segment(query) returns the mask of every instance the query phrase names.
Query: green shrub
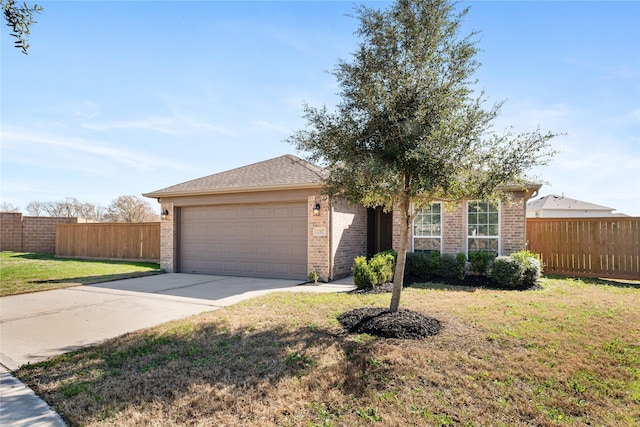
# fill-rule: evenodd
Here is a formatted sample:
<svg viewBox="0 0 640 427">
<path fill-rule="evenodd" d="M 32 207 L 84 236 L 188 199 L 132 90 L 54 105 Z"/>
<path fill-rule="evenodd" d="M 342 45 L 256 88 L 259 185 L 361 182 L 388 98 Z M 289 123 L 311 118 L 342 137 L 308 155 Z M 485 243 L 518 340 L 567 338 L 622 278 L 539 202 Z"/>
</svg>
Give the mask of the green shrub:
<svg viewBox="0 0 640 427">
<path fill-rule="evenodd" d="M 521 262 L 516 258 L 509 256 L 498 256 L 494 261 L 489 270 L 488 276 L 499 285 L 504 287 L 513 288 L 520 287 L 523 283 L 523 268 Z"/>
<path fill-rule="evenodd" d="M 459 266 L 459 272 L 458 277 L 462 280 L 463 280 L 466 274 L 466 257 L 465 253 L 461 252 L 459 252 L 456 256 L 456 260 Z"/>
<path fill-rule="evenodd" d="M 492 252 L 480 251 L 470 251 L 469 254 L 469 261 L 471 265 L 471 272 L 478 274 L 486 274 L 491 264 L 496 257 L 496 254 Z"/>
<path fill-rule="evenodd" d="M 428 270 L 429 275 L 433 275 L 436 274 L 437 269 L 440 262 L 441 253 L 438 251 L 433 251 L 429 253 Z"/>
<path fill-rule="evenodd" d="M 415 252 L 408 252 L 406 256 L 405 275 L 418 277 L 422 279 L 428 279 L 429 260 L 429 256 L 427 253 Z"/>
<path fill-rule="evenodd" d="M 316 283 L 318 282 L 319 278 L 319 274 L 317 271 L 313 270 L 309 272 L 308 277 L 309 282 Z"/>
<path fill-rule="evenodd" d="M 440 253 L 437 251 L 432 251 L 430 252 L 408 252 L 407 255 L 405 269 L 405 275 L 415 276 L 422 279 L 428 279 L 435 275 L 437 270 L 440 258 Z"/>
<path fill-rule="evenodd" d="M 523 269 L 523 283 L 527 285 L 535 284 L 542 274 L 542 264 L 540 260 L 540 254 L 525 250 L 511 254 L 511 257 L 517 260 L 521 265 Z"/>
<path fill-rule="evenodd" d="M 526 250 L 522 250 L 522 251 L 515 252 L 510 255 L 511 256 L 519 260 L 523 260 L 527 258 L 534 258 L 539 261 L 540 261 L 540 255 L 534 252 Z"/>
<path fill-rule="evenodd" d="M 542 263 L 538 259 L 531 257 L 527 258 L 523 267 L 523 282 L 528 285 L 532 285 L 536 283 L 540 278 L 542 274 Z"/>
<path fill-rule="evenodd" d="M 386 251 L 377 254 L 373 256 L 368 265 L 372 280 L 372 285 L 374 286 L 385 283 L 390 282 L 393 277 L 394 268 L 396 259 L 393 253 Z"/>
<path fill-rule="evenodd" d="M 370 286 L 372 281 L 371 276 L 366 257 L 363 256 L 355 257 L 353 270 L 354 284 L 359 288 L 364 288 Z"/>
<path fill-rule="evenodd" d="M 368 263 L 365 256 L 356 257 L 354 261 L 353 274 L 355 284 L 358 288 L 362 288 L 379 285 L 387 282 L 392 281 L 397 253 L 391 250 L 375 254 Z"/>
<path fill-rule="evenodd" d="M 374 255 L 374 257 L 377 255 L 384 255 L 382 256 L 391 255 L 393 258 L 393 265 L 395 266 L 397 259 L 397 251 L 393 249 L 389 249 L 378 253 Z"/>
<path fill-rule="evenodd" d="M 460 276 L 461 267 L 457 257 L 450 254 L 441 254 L 439 258 L 439 262 L 436 270 L 436 274 L 442 277 L 447 278 L 455 278 Z"/>
</svg>

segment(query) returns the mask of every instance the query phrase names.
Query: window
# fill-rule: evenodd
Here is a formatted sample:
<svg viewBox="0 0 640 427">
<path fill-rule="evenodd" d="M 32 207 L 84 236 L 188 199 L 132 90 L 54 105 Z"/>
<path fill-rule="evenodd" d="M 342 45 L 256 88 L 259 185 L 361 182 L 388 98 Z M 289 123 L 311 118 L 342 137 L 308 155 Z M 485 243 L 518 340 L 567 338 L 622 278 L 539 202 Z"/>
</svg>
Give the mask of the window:
<svg viewBox="0 0 640 427">
<path fill-rule="evenodd" d="M 433 203 L 428 207 L 423 209 L 418 213 L 413 222 L 413 252 L 420 252 L 441 251 L 442 237 L 442 203 Z"/>
<path fill-rule="evenodd" d="M 479 251 L 499 253 L 499 205 L 488 201 L 470 201 L 468 204 L 468 219 L 467 223 L 468 229 L 468 252 Z"/>
</svg>

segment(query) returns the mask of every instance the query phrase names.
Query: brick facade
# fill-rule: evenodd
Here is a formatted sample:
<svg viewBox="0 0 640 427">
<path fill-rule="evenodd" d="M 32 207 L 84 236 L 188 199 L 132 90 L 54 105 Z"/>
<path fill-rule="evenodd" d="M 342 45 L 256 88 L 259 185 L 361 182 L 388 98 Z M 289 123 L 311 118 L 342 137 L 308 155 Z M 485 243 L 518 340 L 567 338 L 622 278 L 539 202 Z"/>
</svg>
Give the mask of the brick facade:
<svg viewBox="0 0 640 427">
<path fill-rule="evenodd" d="M 526 198 L 524 192 L 515 192 L 510 201 L 500 203 L 500 229 L 499 233 L 500 249 L 500 255 L 508 255 L 526 248 Z M 460 252 L 467 253 L 467 201 L 453 205 L 443 203 L 442 214 L 442 252 L 455 255 Z M 396 208 L 393 212 L 393 248 L 398 249 L 400 238 L 400 217 L 399 212 Z M 412 251 L 412 233 L 409 232 L 408 251 Z"/>
<path fill-rule="evenodd" d="M 501 254 L 506 255 L 526 249 L 526 198 L 524 192 L 513 193 L 513 198 L 509 201 L 501 204 L 501 223 L 500 228 L 501 236 Z"/>
<path fill-rule="evenodd" d="M 355 256 L 366 255 L 367 249 L 367 210 L 364 206 L 358 205 L 351 205 L 344 201 L 334 201 L 332 204 L 332 221 L 331 225 L 332 235 L 332 243 L 331 247 L 332 253 L 332 263 L 333 269 L 331 277 L 333 279 L 349 276 L 351 274 Z"/>
<path fill-rule="evenodd" d="M 330 200 L 323 196 L 313 194 L 307 196 L 307 214 L 308 218 L 307 237 L 307 272 L 317 271 L 322 281 L 333 280 L 350 275 L 354 258 L 367 253 L 367 209 L 362 206 L 353 206 L 343 201 Z M 525 193 L 516 193 L 513 200 L 500 204 L 500 254 L 508 254 L 525 248 Z M 443 252 L 453 254 L 466 251 L 467 243 L 467 202 L 454 205 L 443 204 L 442 215 L 442 232 Z M 178 236 L 180 209 L 172 203 L 161 202 L 161 211 L 168 211 L 169 215 L 161 220 L 160 232 L 161 236 L 160 263 L 162 268 L 169 272 L 179 271 Z M 400 221 L 398 210 L 393 210 L 393 247 L 397 249 L 400 235 L 399 229 Z M 314 215 L 314 208 L 316 204 L 320 205 L 319 215 Z M 408 245 L 410 251 L 412 247 L 410 235 Z"/>
<path fill-rule="evenodd" d="M 321 281 L 327 281 L 331 276 L 330 265 L 329 261 L 330 257 L 329 251 L 330 225 L 329 221 L 330 207 L 328 198 L 316 195 L 308 196 L 307 210 L 308 222 L 307 256 L 308 268 L 308 272 L 315 271 L 319 274 Z M 318 215 L 314 215 L 314 208 L 317 204 L 321 205 Z"/>
<path fill-rule="evenodd" d="M 12 213 L 2 212 L 0 215 L 0 250 L 5 251 L 22 252 L 22 213 Z"/>
<path fill-rule="evenodd" d="M 467 241 L 467 203 L 463 202 L 455 205 L 449 205 L 443 202 L 442 216 L 442 241 L 443 253 L 454 254 L 461 252 L 466 253 Z"/>
<path fill-rule="evenodd" d="M 175 272 L 178 270 L 177 261 L 177 228 L 178 230 L 177 222 L 179 219 L 179 210 L 175 208 L 173 203 L 161 203 L 161 212 L 169 211 L 169 215 L 167 216 L 161 215 L 160 230 L 160 268 L 168 272 Z"/>
<path fill-rule="evenodd" d="M 0 250 L 5 251 L 43 253 L 55 253 L 56 224 L 69 223 L 78 223 L 77 218 L 69 217 L 36 217 L 24 216 L 20 213 L 0 213 Z"/>
</svg>

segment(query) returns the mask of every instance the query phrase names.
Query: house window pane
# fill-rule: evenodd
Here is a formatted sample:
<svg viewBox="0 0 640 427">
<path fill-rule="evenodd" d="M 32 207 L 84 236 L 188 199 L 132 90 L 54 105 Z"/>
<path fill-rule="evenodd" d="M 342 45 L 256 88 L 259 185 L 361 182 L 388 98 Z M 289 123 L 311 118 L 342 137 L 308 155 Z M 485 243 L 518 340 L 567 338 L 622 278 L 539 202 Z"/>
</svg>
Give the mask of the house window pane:
<svg viewBox="0 0 640 427">
<path fill-rule="evenodd" d="M 472 201 L 468 203 L 467 231 L 468 235 L 468 251 L 485 251 L 498 253 L 499 241 L 499 205 L 486 201 Z"/>
<path fill-rule="evenodd" d="M 414 251 L 420 252 L 421 251 L 439 251 L 441 247 L 441 242 L 439 238 L 414 238 Z"/>
<path fill-rule="evenodd" d="M 474 238 L 469 238 L 469 252 L 478 251 L 491 252 L 498 253 L 498 238 L 489 238 L 491 239 L 484 238 L 480 239 Z"/>
<path fill-rule="evenodd" d="M 441 219 L 441 203 L 433 203 L 428 207 L 421 210 L 417 215 L 413 223 L 413 246 L 415 251 L 425 251 L 440 250 L 441 244 L 441 234 L 442 230 Z"/>
</svg>

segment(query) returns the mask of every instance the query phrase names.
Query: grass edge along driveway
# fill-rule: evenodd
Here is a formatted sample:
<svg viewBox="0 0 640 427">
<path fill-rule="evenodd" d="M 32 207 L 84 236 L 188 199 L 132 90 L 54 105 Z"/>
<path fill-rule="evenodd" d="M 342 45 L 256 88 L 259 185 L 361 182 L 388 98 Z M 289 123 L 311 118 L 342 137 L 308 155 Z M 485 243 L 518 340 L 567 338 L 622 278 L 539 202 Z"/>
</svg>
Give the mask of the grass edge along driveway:
<svg viewBox="0 0 640 427">
<path fill-rule="evenodd" d="M 159 274 L 163 272 L 157 263 L 108 260 L 95 260 L 58 258 L 51 254 L 20 253 L 14 252 L 0 252 L 0 297 L 96 283 L 154 274 Z"/>
<path fill-rule="evenodd" d="M 236 305 L 126 335 L 95 346 L 22 368 L 15 373 L 60 413 L 70 425 L 114 426 L 153 425 L 366 426 L 426 425 L 431 426 L 531 426 L 635 425 L 640 416 L 640 290 L 637 284 L 554 278 L 545 278 L 541 290 L 522 291 L 472 290 L 427 283 L 406 288 L 402 307 L 433 316 L 445 324 L 440 334 L 421 340 L 400 340 L 345 334 L 335 317 L 358 306 L 388 306 L 390 295 L 275 293 L 245 301 Z"/>
</svg>

